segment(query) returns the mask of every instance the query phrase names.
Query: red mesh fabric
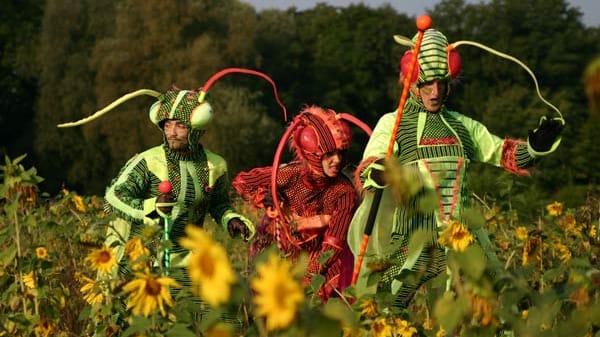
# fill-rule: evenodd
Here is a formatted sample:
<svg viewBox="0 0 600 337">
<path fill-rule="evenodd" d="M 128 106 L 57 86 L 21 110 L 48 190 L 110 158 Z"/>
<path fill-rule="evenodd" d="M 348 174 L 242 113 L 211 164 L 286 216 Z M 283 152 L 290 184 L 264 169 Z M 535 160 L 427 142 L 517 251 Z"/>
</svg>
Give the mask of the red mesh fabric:
<svg viewBox="0 0 600 337">
<path fill-rule="evenodd" d="M 349 180 L 343 176 L 321 180 L 318 185 L 313 182 L 307 173 L 307 168 L 297 161 L 281 167 L 278 172 L 277 183 L 278 191 L 284 197 L 283 208 L 287 220 L 283 223 L 281 237 L 285 252 L 293 260 L 303 251 L 307 253 L 310 261 L 304 282 L 310 282 L 312 275 L 319 272 L 324 275 L 328 285 L 322 288 L 320 294 L 323 300 L 327 300 L 331 294 L 332 287 L 342 290 L 349 285 L 353 266 L 353 259 L 346 242 L 347 231 L 353 214 L 358 202 L 356 191 Z M 256 194 L 270 188 L 271 167 L 262 167 L 238 174 L 234 179 L 232 183 L 238 194 L 251 203 L 256 207 L 264 207 L 261 202 L 257 202 Z M 265 216 L 257 229 L 257 234 L 252 246 L 253 255 L 270 246 L 276 244 L 276 235 L 275 220 Z M 292 212 L 301 217 L 309 217 L 322 214 L 331 216 L 329 223 L 324 227 L 307 231 L 297 231 L 294 221 L 290 221 Z M 319 257 L 323 252 L 331 250 L 335 253 L 324 265 L 319 265 Z M 325 238 L 330 242 L 340 242 L 340 249 L 324 242 Z"/>
<path fill-rule="evenodd" d="M 503 146 L 502 153 L 501 165 L 508 171 L 512 173 L 517 175 L 526 176 L 530 174 L 529 169 L 520 168 L 517 163 L 516 154 L 517 150 L 517 146 L 524 143 L 523 141 L 514 139 L 505 139 Z"/>
</svg>

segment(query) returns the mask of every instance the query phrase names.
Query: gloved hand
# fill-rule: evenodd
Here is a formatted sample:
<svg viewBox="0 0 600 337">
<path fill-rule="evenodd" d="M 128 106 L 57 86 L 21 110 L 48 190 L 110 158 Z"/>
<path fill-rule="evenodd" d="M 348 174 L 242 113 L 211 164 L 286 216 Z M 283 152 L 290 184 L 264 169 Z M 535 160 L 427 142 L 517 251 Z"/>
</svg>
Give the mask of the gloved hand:
<svg viewBox="0 0 600 337">
<path fill-rule="evenodd" d="M 248 228 L 243 221 L 238 218 L 232 218 L 228 223 L 228 227 L 227 225 L 229 235 L 233 238 L 236 234 L 240 234 L 244 240 L 248 240 L 250 235 L 250 232 Z"/>
<path fill-rule="evenodd" d="M 385 169 L 385 158 L 382 158 L 378 159 L 372 164 L 373 166 L 370 172 L 370 177 L 376 184 L 380 186 L 385 186 L 386 184 Z"/>
<path fill-rule="evenodd" d="M 555 118 L 549 119 L 545 116 L 541 116 L 538 128 L 533 130 L 529 130 L 528 142 L 532 149 L 538 152 L 545 152 L 550 150 L 555 142 L 558 138 L 564 127 L 564 120 L 560 118 Z"/>
<path fill-rule="evenodd" d="M 266 191 L 264 200 L 263 201 L 263 205 L 267 208 L 269 207 L 274 208 L 274 201 L 271 193 L 269 189 L 268 191 Z M 285 196 L 278 191 L 277 196 L 277 198 L 280 203 L 284 203 L 287 201 Z"/>
<path fill-rule="evenodd" d="M 166 194 L 161 194 L 157 197 L 156 198 L 156 211 L 160 216 L 164 218 L 166 216 L 170 215 L 171 212 L 173 208 L 176 204 L 176 201 L 170 192 Z"/>
</svg>

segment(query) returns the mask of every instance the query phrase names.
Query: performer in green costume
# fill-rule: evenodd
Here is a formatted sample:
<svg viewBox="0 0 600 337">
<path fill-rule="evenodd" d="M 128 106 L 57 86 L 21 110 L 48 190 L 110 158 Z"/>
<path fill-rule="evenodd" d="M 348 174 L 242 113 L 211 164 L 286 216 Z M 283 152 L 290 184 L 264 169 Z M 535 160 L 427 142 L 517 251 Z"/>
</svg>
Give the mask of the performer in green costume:
<svg viewBox="0 0 600 337">
<path fill-rule="evenodd" d="M 538 127 L 531 131 L 527 140 L 503 139 L 491 134 L 484 125 L 445 106 L 445 100 L 450 92 L 451 80 L 457 76 L 460 70 L 460 57 L 454 48 L 459 42 L 449 45 L 445 36 L 437 30 L 427 29 L 424 33 L 417 60 L 417 66 L 413 68 L 409 97 L 406 102 L 394 143 L 393 155 L 413 183 L 421 185 L 420 191 L 433 191 L 437 200 L 437 207 L 433 210 L 422 210 L 420 206 L 426 193 L 415 193 L 400 206 L 394 200 L 386 180 L 384 160 L 398 111 L 387 113 L 380 118 L 364 151 L 363 160 L 357 170 L 358 184 L 365 193 L 363 200 L 352 221 L 348 236 L 348 242 L 357 260 L 373 196 L 374 189 L 384 189 L 372 232 L 356 284 L 359 294 L 387 291 L 396 295 L 395 306 L 406 308 L 418 288 L 426 282 L 446 270 L 446 255 L 444 247 L 438 243 L 438 230 L 453 220 L 461 221 L 461 216 L 468 198 L 465 181 L 469 163 L 475 161 L 491 164 L 518 175 L 527 174 L 535 159 L 552 153 L 560 143 L 560 133 L 564 125 L 562 117 L 550 118 L 542 117 Z M 383 274 L 381 281 L 377 284 L 367 284 L 367 279 L 372 272 L 368 267 L 372 262 L 388 259 L 392 264 Z M 413 234 L 423 230 L 427 237 L 425 244 L 416 250 L 408 251 L 407 246 Z M 413 50 L 408 50 L 401 60 L 401 77 L 407 76 Z M 416 271 L 420 276 L 417 281 L 400 280 L 399 276 L 403 270 Z M 414 48 L 416 36 L 412 40 L 401 36 L 394 36 L 396 42 Z M 492 50 L 498 55 L 514 60 L 513 58 Z M 460 41 L 464 44 L 481 45 L 467 41 Z"/>
<path fill-rule="evenodd" d="M 188 252 L 179 245 L 179 239 L 185 235 L 184 228 L 186 224 L 193 224 L 202 228 L 207 212 L 213 217 L 216 222 L 233 234 L 239 231 L 246 239 L 254 230 L 252 222 L 236 212 L 231 206 L 228 195 L 230 186 L 226 161 L 220 156 L 201 146 L 200 139 L 205 130 L 194 123 L 203 104 L 199 102 L 199 92 L 184 90 L 170 90 L 158 97 L 158 101 L 150 108 L 150 119 L 163 133 L 163 144 L 149 149 L 131 158 L 106 190 L 105 198 L 111 211 L 132 225 L 118 236 L 126 239 L 132 235 L 140 235 L 145 226 L 158 224 L 159 214 L 156 210 L 160 182 L 169 181 L 173 187 L 172 194 L 175 199 L 170 216 L 172 220 L 170 236 L 173 245 L 171 253 L 175 255 Z M 181 133 L 176 132 L 177 127 L 181 129 Z"/>
<path fill-rule="evenodd" d="M 142 89 L 123 96 L 93 115 L 76 122 L 62 124 L 58 127 L 72 127 L 92 121 L 126 101 L 142 95 L 148 95 L 156 98 L 156 102 L 149 108 L 149 118 L 163 133 L 163 143 L 140 153 L 131 158 L 107 188 L 105 196 L 107 212 L 116 214 L 117 219 L 112 221 L 107 234 L 106 245 L 115 249 L 118 262 L 123 259 L 126 242 L 132 238 L 147 235 L 149 229 L 157 233 L 163 232 L 164 236 L 156 236 L 155 243 L 169 239 L 171 246 L 160 251 L 154 258 L 153 267 L 173 276 L 178 283 L 188 287 L 192 284 L 185 270 L 190 255 L 188 250 L 180 246 L 179 239 L 185 236 L 185 226 L 190 225 L 202 227 L 207 213 L 233 237 L 239 233 L 246 241 L 254 237 L 255 229 L 252 221 L 233 210 L 229 197 L 230 182 L 225 159 L 202 146 L 200 139 L 213 116 L 211 104 L 206 99 L 209 88 L 218 78 L 230 73 L 244 73 L 262 77 L 273 85 L 277 101 L 285 112 L 285 108 L 279 100 L 274 82 L 266 75 L 257 71 L 241 68 L 227 68 L 212 76 L 199 90 L 182 90 L 175 88 L 162 94 L 154 90 Z M 240 323 L 236 316 L 224 313 L 222 318 L 238 327 Z M 172 200 L 161 200 L 165 182 L 169 187 Z M 123 262 L 118 271 L 123 274 L 131 272 Z M 207 310 L 203 307 L 198 306 L 198 314 Z M 169 208 L 168 215 L 162 210 Z M 169 225 L 163 227 L 165 220 Z"/>
</svg>

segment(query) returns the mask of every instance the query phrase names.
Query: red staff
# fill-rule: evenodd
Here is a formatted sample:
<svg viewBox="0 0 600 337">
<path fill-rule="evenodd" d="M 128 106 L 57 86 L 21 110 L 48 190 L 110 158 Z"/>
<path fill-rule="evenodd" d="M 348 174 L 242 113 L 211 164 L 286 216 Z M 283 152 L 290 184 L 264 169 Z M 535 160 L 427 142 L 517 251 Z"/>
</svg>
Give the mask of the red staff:
<svg viewBox="0 0 600 337">
<path fill-rule="evenodd" d="M 405 103 L 408 96 L 409 88 L 412 81 L 413 71 L 415 68 L 421 44 L 425 30 L 430 29 L 432 21 L 430 17 L 426 15 L 422 15 L 417 18 L 416 23 L 418 31 L 416 42 L 412 55 L 408 73 L 403 80 L 403 89 L 398 108 L 385 159 L 388 160 L 392 154 L 397 132 L 399 128 Z M 352 277 L 352 285 L 356 285 L 370 236 L 374 227 L 374 223 L 382 196 L 383 189 L 377 189 L 373 197 L 372 203 L 365 227 L 362 241 Z"/>
</svg>

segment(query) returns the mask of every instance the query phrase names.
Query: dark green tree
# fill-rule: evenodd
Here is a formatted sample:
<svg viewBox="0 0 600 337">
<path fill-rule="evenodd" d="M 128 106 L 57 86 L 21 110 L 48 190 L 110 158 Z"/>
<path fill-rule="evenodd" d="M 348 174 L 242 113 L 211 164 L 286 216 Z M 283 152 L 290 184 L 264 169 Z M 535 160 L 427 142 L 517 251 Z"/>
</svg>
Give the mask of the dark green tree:
<svg viewBox="0 0 600 337">
<path fill-rule="evenodd" d="M 100 194 L 125 161 L 134 154 L 161 142 L 160 132 L 148 121 L 147 110 L 154 101 L 150 98 L 137 98 L 123 104 L 99 119 L 83 126 L 70 129 L 55 129 L 56 124 L 80 119 L 89 115 L 125 94 L 144 87 L 164 92 L 173 86 L 183 89 L 199 89 L 210 76 L 220 69 L 230 66 L 248 67 L 256 58 L 253 46 L 255 13 L 251 7 L 238 1 L 184 1 L 174 2 L 129 0 L 116 3 L 82 2 L 72 7 L 70 2 L 53 2 L 46 7 L 42 45 L 43 82 L 39 104 L 39 112 L 36 117 L 37 129 L 48 128 L 49 132 L 39 133 L 36 150 L 41 159 L 43 171 L 62 172 L 49 189 L 55 189 L 63 181 L 69 188 Z M 219 106 L 221 98 L 213 93 L 214 106 Z M 224 82 L 236 81 L 228 78 Z M 210 142 L 204 146 L 211 147 Z"/>
<path fill-rule="evenodd" d="M 13 157 L 30 152 L 33 144 L 32 123 L 35 107 L 35 101 L 38 91 L 38 78 L 36 68 L 36 48 L 39 37 L 43 10 L 41 1 L 10 1 L 3 1 L 0 13 L 0 127 L 0 153 Z M 33 158 L 29 156 L 28 161 Z"/>
</svg>

